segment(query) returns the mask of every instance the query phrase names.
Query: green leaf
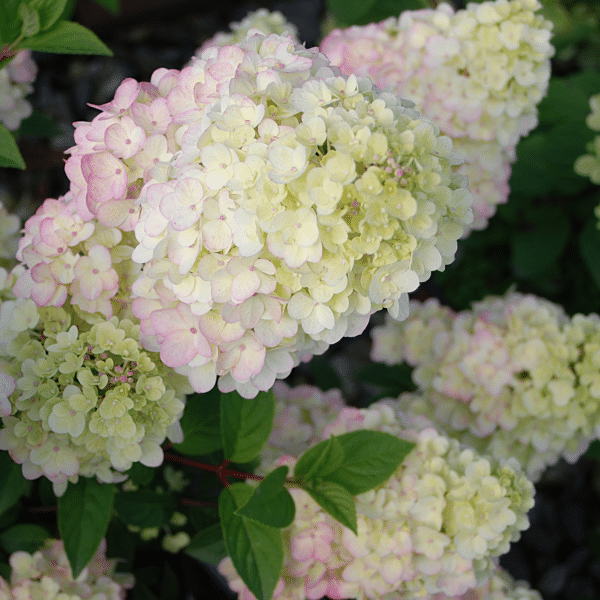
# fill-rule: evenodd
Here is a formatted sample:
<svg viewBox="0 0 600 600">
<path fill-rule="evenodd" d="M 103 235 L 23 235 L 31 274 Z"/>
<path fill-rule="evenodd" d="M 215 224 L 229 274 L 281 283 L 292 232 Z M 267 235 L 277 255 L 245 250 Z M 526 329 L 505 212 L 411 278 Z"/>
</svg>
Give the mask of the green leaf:
<svg viewBox="0 0 600 600">
<path fill-rule="evenodd" d="M 37 11 L 39 15 L 40 27 L 42 31 L 50 28 L 58 21 L 65 10 L 67 5 L 67 0 L 29 0 L 29 6 Z"/>
<path fill-rule="evenodd" d="M 389 390 L 394 390 L 393 395 L 399 395 L 405 392 L 411 392 L 416 390 L 416 386 L 412 380 L 412 374 L 413 368 L 405 363 L 397 365 L 389 365 L 382 363 L 370 363 L 362 369 L 356 374 L 357 379 L 376 386 L 384 387 Z"/>
<path fill-rule="evenodd" d="M 377 23 L 389 17 L 398 17 L 404 10 L 417 10 L 431 7 L 427 0 L 378 0 L 371 4 L 368 12 L 359 17 L 354 24 L 361 25 L 365 25 L 371 23 Z"/>
<path fill-rule="evenodd" d="M 236 392 L 225 393 L 221 394 L 220 415 L 222 442 L 225 459 L 240 463 L 249 462 L 257 456 L 268 439 L 273 425 L 275 403 L 272 391 L 267 392 L 261 392 L 253 399 L 244 399 Z"/>
<path fill-rule="evenodd" d="M 342 389 L 342 383 L 338 374 L 332 366 L 330 361 L 326 358 L 322 356 L 314 356 L 308 364 L 308 368 L 313 384 L 325 392 L 331 389 Z"/>
<path fill-rule="evenodd" d="M 353 495 L 361 494 L 380 485 L 388 480 L 415 446 L 415 444 L 400 439 L 393 435 L 383 432 L 367 430 L 360 430 L 336 436 L 345 452 L 344 462 L 339 468 L 326 477 L 327 481 L 336 483 L 344 487 Z"/>
<path fill-rule="evenodd" d="M 25 489 L 27 481 L 23 476 L 21 466 L 15 463 L 11 458 L 8 452 L 0 452 L 0 515 L 4 513 L 14 505 L 15 505 Z"/>
<path fill-rule="evenodd" d="M 294 469 L 294 477 L 299 478 L 305 482 L 313 479 L 326 477 L 340 467 L 344 460 L 344 450 L 337 437 L 332 435 L 329 439 L 319 443 L 305 452 L 299 459 Z"/>
<path fill-rule="evenodd" d="M 0 3 L 0 45 L 10 44 L 16 40 L 20 34 L 21 30 L 21 20 L 19 16 L 19 9 L 21 4 L 21 0 L 2 0 Z"/>
<path fill-rule="evenodd" d="M 113 502 L 115 497 L 115 488 L 114 484 L 99 483 L 96 478 L 80 477 L 78 484 L 69 484 L 66 491 L 58 500 L 58 527 L 72 571 L 74 579 L 78 577 L 98 549 L 100 542 L 107 530 L 112 513 Z"/>
<path fill-rule="evenodd" d="M 10 581 L 11 569 L 9 565 L 5 563 L 0 563 L 0 577 L 1 577 L 6 581 Z"/>
<path fill-rule="evenodd" d="M 529 230 L 515 233 L 511 240 L 512 264 L 519 277 L 534 277 L 547 271 L 560 256 L 568 240 L 570 231 L 570 220 L 565 219 L 559 207 L 553 206 L 551 207 L 543 207 L 529 213 L 531 224 Z"/>
<path fill-rule="evenodd" d="M 219 498 L 219 511 L 226 548 L 235 568 L 246 585 L 258 600 L 267 600 L 271 598 L 282 572 L 284 557 L 282 535 L 280 530 L 236 514 L 235 510 L 245 505 L 252 495 L 252 487 L 239 482 L 223 490 Z"/>
<path fill-rule="evenodd" d="M 39 51 L 63 54 L 75 54 L 112 56 L 112 51 L 90 30 L 77 23 L 71 22 L 60 21 L 51 28 L 33 37 L 25 39 L 19 44 L 19 48 L 26 48 Z"/>
<path fill-rule="evenodd" d="M 593 459 L 600 462 L 600 440 L 593 440 L 585 454 L 586 457 Z"/>
<path fill-rule="evenodd" d="M 139 490 L 131 492 L 121 492 L 116 496 L 114 506 L 115 510 L 120 517 L 129 525 L 145 528 L 150 527 L 158 527 L 167 524 L 175 509 L 175 501 L 172 495 L 167 493 L 159 493 L 148 490 Z"/>
<path fill-rule="evenodd" d="M 307 486 L 301 486 L 324 510 L 339 522 L 357 535 L 357 514 L 353 496 L 350 493 L 345 487 L 331 481 L 322 480 L 317 482 L 312 482 Z"/>
<path fill-rule="evenodd" d="M 284 486 L 288 471 L 288 466 L 280 466 L 270 473 L 262 480 L 246 504 L 237 510 L 236 514 L 249 518 L 272 527 L 282 528 L 289 526 L 293 521 L 295 514 L 295 506 L 292 496 Z"/>
<path fill-rule="evenodd" d="M 5 531 L 0 534 L 0 546 L 10 554 L 17 551 L 24 551 L 29 553 L 33 553 L 39 549 L 43 542 L 51 536 L 46 529 L 40 526 L 31 524 L 19 524 Z"/>
<path fill-rule="evenodd" d="M 21 34 L 26 37 L 31 37 L 37 34 L 40 30 L 40 17 L 37 11 L 29 5 L 23 2 L 19 7 L 19 16 L 22 22 Z"/>
<path fill-rule="evenodd" d="M 185 553 L 198 560 L 216 565 L 227 556 L 227 552 L 220 523 L 215 523 L 200 531 L 193 536 L 190 543 L 184 550 Z"/>
<path fill-rule="evenodd" d="M 10 167 L 22 169 L 27 168 L 21 154 L 13 136 L 6 127 L 0 124 L 0 167 Z"/>
<path fill-rule="evenodd" d="M 127 472 L 131 481 L 136 485 L 140 486 L 147 486 L 152 480 L 156 472 L 156 468 L 149 467 L 144 465 L 139 462 L 134 462 L 131 468 Z"/>
<path fill-rule="evenodd" d="M 23 136 L 30 137 L 49 138 L 63 133 L 48 116 L 38 111 L 34 111 L 30 116 L 22 121 L 19 127 L 14 133 L 15 137 L 19 137 Z"/>
<path fill-rule="evenodd" d="M 584 262 L 597 288 L 600 288 L 600 232 L 596 225 L 595 218 L 592 217 L 587 223 L 582 232 L 579 238 L 579 249 Z"/>
<path fill-rule="evenodd" d="M 160 587 L 159 600 L 172 600 L 180 597 L 180 586 L 179 579 L 170 564 L 166 561 L 164 561 L 161 576 L 161 583 Z"/>
<path fill-rule="evenodd" d="M 180 421 L 184 437 L 183 443 L 174 444 L 174 448 L 183 454 L 194 456 L 206 455 L 218 450 L 222 447 L 220 424 L 220 405 L 221 395 L 216 386 L 210 391 L 203 394 L 195 394 L 188 396 L 183 415 Z"/>
<path fill-rule="evenodd" d="M 375 4 L 376 0 L 326 0 L 326 5 L 327 9 L 333 16 L 336 22 L 340 26 L 346 26 L 357 23 L 362 16 L 367 14 L 371 7 Z"/>
<path fill-rule="evenodd" d="M 96 3 L 104 8 L 113 14 L 118 14 L 120 11 L 120 0 L 95 0 Z"/>
</svg>

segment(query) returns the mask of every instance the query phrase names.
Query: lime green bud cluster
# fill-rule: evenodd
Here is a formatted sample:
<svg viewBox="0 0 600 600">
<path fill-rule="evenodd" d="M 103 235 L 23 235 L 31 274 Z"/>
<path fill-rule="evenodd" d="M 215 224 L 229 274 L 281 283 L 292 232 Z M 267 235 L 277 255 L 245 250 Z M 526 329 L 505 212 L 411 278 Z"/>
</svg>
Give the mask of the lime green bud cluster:
<svg viewBox="0 0 600 600">
<path fill-rule="evenodd" d="M 588 153 L 581 156 L 577 159 L 574 166 L 575 172 L 580 175 L 589 177 L 592 182 L 600 185 L 600 134 L 587 146 Z M 590 97 L 590 105 L 592 112 L 587 117 L 586 122 L 589 128 L 595 131 L 600 131 L 600 94 Z M 596 208 L 597 216 L 599 216 L 600 209 Z"/>
<path fill-rule="evenodd" d="M 163 460 L 161 445 L 167 434 L 176 436 L 178 420 L 184 409 L 184 395 L 189 389 L 186 380 L 174 374 L 151 353 L 143 351 L 139 343 L 139 326 L 126 319 L 113 318 L 92 324 L 83 322 L 63 308 L 37 308 L 31 299 L 6 300 L 0 307 L 0 371 L 14 382 L 14 391 L 8 395 L 11 410 L 3 419 L 3 427 L 0 432 L 0 449 L 8 450 L 15 461 L 22 466 L 24 476 L 31 480 L 43 475 L 52 480 L 56 494 L 63 493 L 69 481 L 76 482 L 79 476 L 96 476 L 103 482 L 121 481 L 127 478 L 122 473 L 138 461 L 147 466 L 158 466 Z"/>
</svg>

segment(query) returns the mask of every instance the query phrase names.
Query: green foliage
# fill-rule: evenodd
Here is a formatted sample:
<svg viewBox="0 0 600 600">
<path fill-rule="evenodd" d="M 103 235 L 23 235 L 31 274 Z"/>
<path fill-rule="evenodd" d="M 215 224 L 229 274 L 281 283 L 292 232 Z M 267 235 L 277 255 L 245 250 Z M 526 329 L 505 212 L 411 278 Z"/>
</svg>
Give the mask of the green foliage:
<svg viewBox="0 0 600 600">
<path fill-rule="evenodd" d="M 19 127 L 14 133 L 15 137 L 28 137 L 49 138 L 61 134 L 62 132 L 54 123 L 51 119 L 44 114 L 38 111 L 33 111 L 32 114 L 21 122 Z"/>
<path fill-rule="evenodd" d="M 252 489 L 247 484 L 237 483 L 223 490 L 219 498 L 219 512 L 226 549 L 238 573 L 251 592 L 260 600 L 268 600 L 272 595 L 282 571 L 284 558 L 282 535 L 280 530 L 256 521 L 247 517 L 236 514 L 237 510 L 245 505 L 253 494 Z"/>
<path fill-rule="evenodd" d="M 276 528 L 283 528 L 289 526 L 293 521 L 295 514 L 295 505 L 291 495 L 284 486 L 288 472 L 288 466 L 280 466 L 266 476 L 255 490 L 250 498 L 242 507 L 237 510 L 236 514 Z"/>
<path fill-rule="evenodd" d="M 600 288 L 600 233 L 594 220 L 590 220 L 586 225 L 579 238 L 579 248 L 584 262 L 597 288 Z"/>
<path fill-rule="evenodd" d="M 148 485 L 153 480 L 156 470 L 156 469 L 144 465 L 138 462 L 134 462 L 132 466 L 127 473 L 132 483 L 139 486 L 141 485 L 144 486 Z"/>
<path fill-rule="evenodd" d="M 61 21 L 50 29 L 46 31 L 24 40 L 20 44 L 20 48 L 27 48 L 33 50 L 63 54 L 103 55 L 108 56 L 112 56 L 112 51 L 90 30 L 77 23 Z"/>
<path fill-rule="evenodd" d="M 100 483 L 94 478 L 88 478 L 80 477 L 78 484 L 69 484 L 66 491 L 58 500 L 58 527 L 73 574 L 74 578 L 78 577 L 97 550 L 101 541 L 107 530 L 112 513 L 112 508 L 116 490 L 113 484 Z"/>
<path fill-rule="evenodd" d="M 117 513 L 126 524 L 142 528 L 153 527 L 159 527 L 167 524 L 175 509 L 175 500 L 171 493 L 160 493 L 145 489 L 128 492 L 121 492 L 115 497 L 114 508 Z"/>
<path fill-rule="evenodd" d="M 225 459 L 241 463 L 249 462 L 257 456 L 268 439 L 273 424 L 275 405 L 273 391 L 261 392 L 253 399 L 244 399 L 236 392 L 225 393 L 221 394 L 220 415 L 222 442 Z"/>
<path fill-rule="evenodd" d="M 328 440 L 323 441 L 306 451 L 299 459 L 294 469 L 294 476 L 304 481 L 314 480 L 313 479 L 326 477 L 335 471 L 342 465 L 345 455 L 344 450 L 338 438 L 332 435 Z"/>
<path fill-rule="evenodd" d="M 15 141 L 12 135 L 4 125 L 0 124 L 0 167 L 11 167 L 25 170 L 26 166 Z"/>
<path fill-rule="evenodd" d="M 216 565 L 227 555 L 221 524 L 217 522 L 196 533 L 192 538 L 190 543 L 185 549 L 185 553 L 201 561 Z"/>
<path fill-rule="evenodd" d="M 118 14 L 120 11 L 120 0 L 95 0 L 96 3 L 104 8 L 113 14 Z"/>
<path fill-rule="evenodd" d="M 380 485 L 389 479 L 414 447 L 414 443 L 406 442 L 388 433 L 366 430 L 360 430 L 337 436 L 333 436 L 311 448 L 299 458 L 294 471 L 294 477 L 299 479 L 299 485 L 327 512 L 341 523 L 356 533 L 357 519 L 353 496 L 363 493 Z"/>
<path fill-rule="evenodd" d="M 389 479 L 414 447 L 413 443 L 405 441 L 385 432 L 360 430 L 336 436 L 344 452 L 343 462 L 340 467 L 324 476 L 325 479 L 343 486 L 353 495 L 361 494 L 380 485 Z"/>
<path fill-rule="evenodd" d="M 174 444 L 174 448 L 183 454 L 194 456 L 209 454 L 218 450 L 222 447 L 220 420 L 220 408 L 221 394 L 215 386 L 211 391 L 203 394 L 195 394 L 188 396 L 183 416 L 180 421 L 184 436 L 184 442 Z"/>
<path fill-rule="evenodd" d="M 415 10 L 429 7 L 427 0 L 326 0 L 327 9 L 333 16 L 338 27 L 346 27 L 350 25 L 362 25 L 374 22 L 378 22 L 390 16 L 398 17 L 403 10 Z"/>
<path fill-rule="evenodd" d="M 322 356 L 314 356 L 308 364 L 308 368 L 312 382 L 315 385 L 323 391 L 327 391 L 331 389 L 342 389 L 342 383 L 340 378 L 328 359 Z"/>
<path fill-rule="evenodd" d="M 25 490 L 27 482 L 23 476 L 21 466 L 15 463 L 7 452 L 0 452 L 0 516 L 15 505 Z"/>
<path fill-rule="evenodd" d="M 357 535 L 357 514 L 353 496 L 346 488 L 334 482 L 320 479 L 322 480 L 312 481 L 302 487 L 303 489 L 330 515 Z"/>
<path fill-rule="evenodd" d="M 30 524 L 19 524 L 8 529 L 0 534 L 0 545 L 4 550 L 10 554 L 17 551 L 24 551 L 30 553 L 37 551 L 43 544 L 45 539 L 50 537 L 49 533 L 45 528 L 38 525 Z"/>
<path fill-rule="evenodd" d="M 387 365 L 383 363 L 370 363 L 358 372 L 355 376 L 361 381 L 383 388 L 380 397 L 396 397 L 405 392 L 414 392 L 417 388 L 412 379 L 412 367 L 405 363 L 398 365 Z"/>
</svg>

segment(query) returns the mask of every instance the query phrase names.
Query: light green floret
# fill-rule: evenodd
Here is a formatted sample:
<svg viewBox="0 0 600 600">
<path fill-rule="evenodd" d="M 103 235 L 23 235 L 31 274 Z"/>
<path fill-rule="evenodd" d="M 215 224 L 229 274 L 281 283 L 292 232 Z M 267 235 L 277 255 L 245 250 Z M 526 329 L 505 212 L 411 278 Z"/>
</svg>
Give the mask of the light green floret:
<svg viewBox="0 0 600 600">
<path fill-rule="evenodd" d="M 128 320 L 115 318 L 90 325 L 62 308 L 37 308 L 30 299 L 3 302 L 0 312 L 1 369 L 14 378 L 16 388 L 10 399 L 13 414 L 3 419 L 3 428 L 0 432 L 0 448 L 9 451 L 15 462 L 22 464 L 25 477 L 32 479 L 44 475 L 53 481 L 56 493 L 63 493 L 68 481 L 76 482 L 79 475 L 95 477 L 104 482 L 121 481 L 127 477 L 120 475 L 138 461 L 148 466 L 157 466 L 162 463 L 163 454 L 160 445 L 168 434 L 173 433 L 184 408 L 184 395 L 190 390 L 186 380 L 165 367 L 154 354 L 143 350 L 139 342 L 139 326 Z"/>
</svg>

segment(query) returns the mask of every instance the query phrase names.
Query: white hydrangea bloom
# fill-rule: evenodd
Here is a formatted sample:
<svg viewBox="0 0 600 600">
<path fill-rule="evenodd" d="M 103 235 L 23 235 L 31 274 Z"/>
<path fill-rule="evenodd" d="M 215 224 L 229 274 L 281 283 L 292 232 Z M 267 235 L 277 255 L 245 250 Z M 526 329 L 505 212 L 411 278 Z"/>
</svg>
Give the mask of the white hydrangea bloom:
<svg viewBox="0 0 600 600">
<path fill-rule="evenodd" d="M 388 319 L 384 326 L 374 328 L 372 358 L 390 364 L 405 362 L 414 367 L 413 379 L 419 389 L 416 393 L 400 396 L 401 406 L 412 416 L 427 415 L 443 430 L 480 451 L 502 459 L 516 456 L 531 479 L 538 479 L 544 469 L 562 457 L 574 462 L 600 432 L 600 379 L 596 355 L 600 340 L 600 318 L 596 315 L 567 317 L 562 308 L 544 299 L 509 291 L 504 297 L 490 297 L 473 304 L 473 309 L 455 314 L 433 298 L 424 303 L 413 301 L 409 318 L 401 324 Z"/>
<path fill-rule="evenodd" d="M 71 294 L 83 310 L 112 316 L 114 300 L 130 289 L 144 347 L 159 352 L 164 364 L 187 376 L 196 392 L 211 390 L 219 376 L 219 388 L 251 398 L 288 374 L 295 365 L 343 338 L 361 333 L 373 312 L 385 307 L 398 318 L 406 315 L 409 292 L 455 258 L 456 242 L 472 219 L 472 198 L 465 179 L 452 171 L 458 160 L 447 137 L 407 102 L 373 87 L 369 80 L 342 76 L 318 50 L 296 45 L 291 35 L 263 34 L 254 29 L 244 40 L 232 46 L 210 46 L 182 72 L 159 69 L 145 85 L 127 78 L 93 122 L 78 124 L 66 169 L 72 189 L 62 201 L 50 201 L 26 226 L 28 234 L 20 255 L 32 272 L 19 288 L 19 295 L 32 298 L 39 306 L 60 306 Z M 59 220 L 78 241 L 66 250 L 63 235 L 50 235 L 49 223 Z M 108 237 L 110 258 L 83 236 L 85 226 L 95 231 L 94 241 Z M 122 269 L 128 263 L 132 276 L 124 283 Z M 73 271 L 60 269 L 64 257 Z"/>
<path fill-rule="evenodd" d="M 519 140 L 537 125 L 537 105 L 546 93 L 550 75 L 550 58 L 554 52 L 550 39 L 552 23 L 536 13 L 542 6 L 538 0 L 495 0 L 481 3 L 468 3 L 466 9 L 456 10 L 443 1 L 434 8 L 402 12 L 399 18 L 389 18 L 379 23 L 334 30 L 322 41 L 320 48 L 344 73 L 369 76 L 380 88 L 392 87 L 399 95 L 415 102 L 415 108 L 436 122 L 443 133 L 453 139 L 457 151 L 467 161 L 457 171 L 469 177 L 475 201 L 472 229 L 483 229 L 499 204 L 508 201 L 510 166 L 515 159 L 515 148 Z"/>
<path fill-rule="evenodd" d="M 4 67 L 0 69 L 0 122 L 8 129 L 12 131 L 18 129 L 21 121 L 32 114 L 32 105 L 24 98 L 34 90 L 32 84 L 35 80 L 37 73 L 37 66 L 31 58 L 31 50 L 22 50 Z"/>
<path fill-rule="evenodd" d="M 341 525 L 323 511 L 306 492 L 296 488 L 289 489 L 297 506 L 294 523 L 283 530 L 285 558 L 282 576 L 272 597 L 281 599 L 330 598 L 427 598 L 440 592 L 452 597 L 463 595 L 468 589 L 485 584 L 496 571 L 491 558 L 507 552 L 511 541 L 518 539 L 522 530 L 528 527 L 527 512 L 533 505 L 533 486 L 522 473 L 515 460 L 502 464 L 460 447 L 458 442 L 438 433 L 431 426 L 415 429 L 408 426 L 396 403 L 378 403 L 366 409 L 343 408 L 337 415 L 322 413 L 327 401 L 317 389 L 311 395 L 307 385 L 299 395 L 292 390 L 276 391 L 278 414 L 285 417 L 276 422 L 259 471 L 267 473 L 276 465 L 288 465 L 292 471 L 297 459 L 290 454 L 297 448 L 297 441 L 289 426 L 304 429 L 300 435 L 315 442 L 361 428 L 384 431 L 416 443 L 416 447 L 386 484 L 356 497 L 358 536 Z M 230 585 L 244 600 L 252 597 L 237 574 L 230 559 L 225 558 L 218 568 L 228 579 Z"/>
<path fill-rule="evenodd" d="M 78 577 L 74 580 L 62 540 L 47 539 L 42 549 L 32 554 L 22 551 L 13 552 L 8 560 L 12 569 L 10 584 L 0 577 L 0 599 L 5 600 L 24 600 L 25 598 L 49 600 L 125 600 L 126 590 L 134 587 L 133 575 L 115 573 L 118 559 L 106 559 L 106 541 L 102 540 L 96 553 Z"/>
</svg>

